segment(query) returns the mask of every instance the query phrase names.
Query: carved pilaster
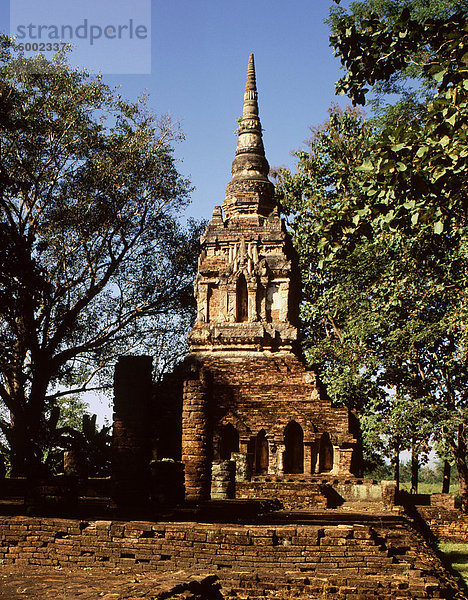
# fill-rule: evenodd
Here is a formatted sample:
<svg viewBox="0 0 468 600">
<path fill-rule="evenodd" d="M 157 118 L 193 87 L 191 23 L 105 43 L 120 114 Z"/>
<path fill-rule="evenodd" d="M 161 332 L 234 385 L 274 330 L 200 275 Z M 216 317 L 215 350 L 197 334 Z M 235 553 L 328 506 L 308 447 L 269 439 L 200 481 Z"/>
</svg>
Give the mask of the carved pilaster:
<svg viewBox="0 0 468 600">
<path fill-rule="evenodd" d="M 226 322 L 227 318 L 227 292 L 226 287 L 222 282 L 219 286 L 219 303 L 218 318 L 220 322 Z"/>
<path fill-rule="evenodd" d="M 257 282 L 252 283 L 248 282 L 248 322 L 254 322 L 258 321 L 257 304 Z"/>
<path fill-rule="evenodd" d="M 304 473 L 307 474 L 311 474 L 312 472 L 312 450 L 311 445 L 306 443 L 305 445 L 304 443 Z"/>
<path fill-rule="evenodd" d="M 285 445 L 283 444 L 277 444 L 277 474 L 280 475 L 284 474 L 284 459 Z"/>
<path fill-rule="evenodd" d="M 263 277 L 260 279 L 260 283 L 258 287 L 259 307 L 259 317 L 262 322 L 267 322 L 266 303 L 267 297 L 268 277 Z"/>
<path fill-rule="evenodd" d="M 226 286 L 227 298 L 226 307 L 227 305 L 226 315 L 226 321 L 232 323 L 236 321 L 237 302 L 236 295 L 236 283 L 229 283 Z"/>
<path fill-rule="evenodd" d="M 209 285 L 202 281 L 199 285 L 198 311 L 198 320 L 201 324 L 207 322 L 208 318 L 208 313 L 209 309 L 208 304 L 208 299 Z"/>
<path fill-rule="evenodd" d="M 269 458 L 268 469 L 268 475 L 275 475 L 277 472 L 277 460 L 278 446 L 274 440 L 268 439 L 268 454 Z"/>
<path fill-rule="evenodd" d="M 289 281 L 284 281 L 280 283 L 279 290 L 279 297 L 280 295 L 279 304 L 279 318 L 280 322 L 288 322 L 288 311 Z"/>
</svg>

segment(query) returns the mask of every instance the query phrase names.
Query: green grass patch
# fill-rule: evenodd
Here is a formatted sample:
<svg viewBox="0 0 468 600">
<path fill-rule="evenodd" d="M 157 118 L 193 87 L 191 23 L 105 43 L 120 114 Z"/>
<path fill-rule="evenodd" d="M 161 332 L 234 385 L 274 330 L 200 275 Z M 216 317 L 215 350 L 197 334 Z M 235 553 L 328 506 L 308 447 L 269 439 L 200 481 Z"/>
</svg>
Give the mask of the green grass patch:
<svg viewBox="0 0 468 600">
<path fill-rule="evenodd" d="M 433 483 L 421 482 L 418 486 L 418 493 L 425 494 L 441 493 L 442 489 L 442 483 Z M 459 494 L 460 487 L 458 482 L 450 485 L 450 494 L 457 495 Z M 409 492 L 411 487 L 410 482 L 400 482 L 400 489 L 405 490 Z"/>
<path fill-rule="evenodd" d="M 452 567 L 457 571 L 458 571 L 468 586 L 468 543 L 440 542 L 439 547 L 449 561 Z"/>
</svg>

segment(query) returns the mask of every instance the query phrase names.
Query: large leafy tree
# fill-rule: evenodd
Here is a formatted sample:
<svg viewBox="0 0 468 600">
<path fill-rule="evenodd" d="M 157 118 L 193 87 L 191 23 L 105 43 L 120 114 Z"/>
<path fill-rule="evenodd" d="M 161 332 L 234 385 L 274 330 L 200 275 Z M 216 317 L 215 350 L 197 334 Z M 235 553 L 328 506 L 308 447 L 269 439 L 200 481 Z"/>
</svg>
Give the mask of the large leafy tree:
<svg viewBox="0 0 468 600">
<path fill-rule="evenodd" d="M 464 506 L 468 511 L 468 480 L 467 425 L 468 411 L 466 359 L 467 349 L 467 227 L 468 205 L 467 200 L 468 56 L 467 6 L 465 2 L 454 2 L 443 14 L 424 19 L 413 18 L 411 2 L 392 21 L 368 12 L 358 23 L 352 16 L 342 15 L 331 40 L 348 73 L 338 83 L 338 89 L 347 92 L 355 102 L 364 103 L 367 89 L 377 81 L 387 81 L 419 57 L 419 69 L 424 78 L 433 80 L 436 88 L 432 98 L 409 119 L 407 114 L 385 127 L 361 167 L 369 176 L 363 188 L 364 194 L 347 208 L 346 227 L 341 230 L 341 241 L 345 244 L 362 233 L 360 218 L 365 228 L 371 225 L 373 231 L 392 231 L 406 239 L 416 249 L 413 273 L 405 289 L 422 281 L 426 283 L 415 299 L 415 307 L 421 306 L 421 299 L 432 297 L 421 316 L 432 315 L 433 326 L 414 332 L 412 359 L 433 403 L 434 423 L 451 451 L 458 469 Z"/>
<path fill-rule="evenodd" d="M 347 92 L 355 103 L 365 103 L 367 93 L 379 83 L 384 87 L 406 76 L 417 58 L 417 76 L 426 83 L 427 100 L 420 96 L 404 103 L 406 109 L 378 122 L 379 129 L 370 137 L 357 139 L 362 151 L 356 157 L 355 146 L 351 146 L 353 188 L 349 190 L 342 183 L 343 160 L 334 153 L 326 163 L 336 184 L 332 188 L 323 180 L 317 182 L 312 150 L 301 157 L 297 175 L 283 177 L 283 194 L 297 205 L 298 196 L 303 200 L 299 213 L 316 213 L 308 220 L 300 215 L 299 244 L 316 248 L 318 271 L 310 279 L 318 278 L 324 288 L 323 300 L 311 310 L 328 326 L 315 348 L 318 353 L 325 340 L 335 353 L 338 347 L 347 381 L 352 373 L 372 373 L 371 381 L 395 388 L 391 414 L 375 397 L 374 404 L 382 416 L 387 411 L 387 424 L 400 438 L 403 431 L 421 433 L 411 442 L 421 448 L 425 437 L 432 434 L 445 441 L 458 468 L 464 505 L 468 510 L 468 475 L 467 430 L 468 410 L 466 356 L 467 352 L 467 204 L 466 200 L 467 64 L 466 13 L 461 2 L 446 3 L 442 12 L 433 11 L 429 19 L 413 10 L 432 3 L 401 1 L 391 15 L 368 10 L 389 3 L 369 2 L 354 4 L 353 14 L 334 14 L 332 43 L 347 72 L 337 85 L 339 91 Z M 311 208 L 318 198 L 328 197 L 330 203 Z"/>
<path fill-rule="evenodd" d="M 293 175 L 286 169 L 277 172 L 278 188 L 284 210 L 289 214 L 303 274 L 303 291 L 302 314 L 305 336 L 304 345 L 309 362 L 320 365 L 322 375 L 335 402 L 344 404 L 358 412 L 363 428 L 366 456 L 373 461 L 377 449 L 388 456 L 393 456 L 394 451 L 412 448 L 424 449 L 430 434 L 426 425 L 427 417 L 421 397 L 427 392 L 408 363 L 404 348 L 406 337 L 412 338 L 407 330 L 410 298 L 404 300 L 400 297 L 402 268 L 411 258 L 411 249 L 392 233 L 380 232 L 372 236 L 371 229 L 346 251 L 338 246 L 335 260 L 323 260 L 327 247 L 323 232 L 331 226 L 338 234 L 344 224 L 335 219 L 337 212 L 360 194 L 367 175 L 355 167 L 362 163 L 377 134 L 358 110 L 333 107 L 327 122 L 314 130 L 306 151 L 299 152 L 298 172 Z M 383 446 L 382 435 L 387 442 Z"/>
<path fill-rule="evenodd" d="M 175 338 L 191 314 L 191 283 L 195 267 L 197 227 L 180 225 L 179 214 L 188 202 L 189 184 L 178 172 L 171 148 L 180 136 L 168 119 L 154 116 L 143 102 L 127 102 L 96 78 L 67 66 L 62 56 L 49 63 L 44 58 L 26 59 L 15 53 L 6 37 L 0 46 L 0 261 L 0 397 L 9 418 L 0 418 L 0 427 L 10 449 L 12 474 L 38 474 L 57 422 L 55 407 L 59 398 L 95 386 L 96 376 L 108 367 L 118 354 L 144 351 L 162 337 Z"/>
<path fill-rule="evenodd" d="M 337 84 L 337 91 L 347 93 L 354 103 L 363 104 L 370 87 L 381 81 L 386 82 L 395 74 L 399 74 L 419 56 L 418 70 L 426 81 L 432 81 L 436 93 L 411 116 L 403 112 L 381 131 L 380 139 L 361 168 L 370 170 L 375 176 L 365 190 L 369 197 L 383 190 L 378 202 L 372 203 L 372 218 L 403 228 L 419 223 L 420 227 L 429 226 L 438 234 L 446 227 L 457 229 L 466 221 L 466 171 L 468 152 L 466 145 L 467 123 L 468 37 L 466 19 L 468 9 L 465 2 L 453 2 L 452 11 L 441 18 L 432 18 L 421 21 L 414 19 L 409 8 L 413 3 L 409 2 L 399 15 L 390 20 L 368 11 L 357 22 L 355 16 L 344 14 L 335 24 L 335 32 L 330 39 L 347 72 Z M 351 218 L 356 206 L 350 206 Z M 418 7 L 422 2 L 414 2 Z"/>
<path fill-rule="evenodd" d="M 424 67 L 435 56 L 428 43 L 414 44 L 410 53 L 398 62 L 394 62 L 392 69 L 386 72 L 384 77 L 377 77 L 368 82 L 368 87 L 362 90 L 367 103 L 372 110 L 372 120 L 380 126 L 392 125 L 395 119 L 411 118 L 420 111 L 432 96 L 437 84 Z M 350 3 L 349 15 L 340 5 L 340 0 L 334 0 L 327 21 L 334 36 L 341 37 L 344 23 L 352 36 L 358 36 L 369 20 L 389 23 L 393 26 L 401 20 L 402 14 L 421 24 L 425 23 L 428 19 L 447 20 L 464 5 L 460 0 L 363 0 Z M 385 53 L 380 54 L 376 45 L 372 57 L 367 57 L 369 61 L 375 60 L 385 70 L 383 63 L 390 57 Z M 401 42 L 405 37 L 405 32 L 401 31 Z M 360 53 L 357 49 L 356 57 Z"/>
</svg>

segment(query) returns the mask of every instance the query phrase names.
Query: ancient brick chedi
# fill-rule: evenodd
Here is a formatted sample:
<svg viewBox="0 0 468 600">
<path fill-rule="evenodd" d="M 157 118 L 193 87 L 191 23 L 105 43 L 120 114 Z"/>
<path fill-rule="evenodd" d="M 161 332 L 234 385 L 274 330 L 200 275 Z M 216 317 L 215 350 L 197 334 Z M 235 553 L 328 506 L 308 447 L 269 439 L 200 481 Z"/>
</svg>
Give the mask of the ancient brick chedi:
<svg viewBox="0 0 468 600">
<path fill-rule="evenodd" d="M 273 184 L 268 180 L 269 166 L 265 156 L 258 107 L 254 60 L 250 54 L 242 117 L 239 123 L 237 147 L 223 205 L 214 207 L 213 216 L 202 238 L 198 272 L 194 286 L 197 303 L 197 320 L 189 335 L 190 354 L 186 362 L 187 372 L 183 394 L 182 439 L 182 460 L 185 465 L 186 495 L 188 499 L 206 499 L 210 497 L 277 497 L 297 479 L 304 496 L 311 495 L 314 483 L 327 477 L 352 477 L 356 439 L 352 431 L 350 413 L 344 408 L 333 408 L 315 373 L 305 368 L 298 342 L 299 273 L 296 255 L 278 209 Z"/>
</svg>

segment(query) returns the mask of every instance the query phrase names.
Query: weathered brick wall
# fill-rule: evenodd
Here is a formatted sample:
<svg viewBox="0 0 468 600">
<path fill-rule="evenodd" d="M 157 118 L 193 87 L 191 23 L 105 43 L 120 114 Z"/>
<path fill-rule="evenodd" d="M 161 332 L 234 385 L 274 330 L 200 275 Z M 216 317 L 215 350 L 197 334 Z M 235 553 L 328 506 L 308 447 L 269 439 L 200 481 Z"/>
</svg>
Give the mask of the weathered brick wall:
<svg viewBox="0 0 468 600">
<path fill-rule="evenodd" d="M 150 410 L 152 395 L 152 358 L 147 356 L 126 356 L 120 357 L 115 369 L 114 382 L 114 404 L 112 454 L 112 475 L 114 486 L 113 495 L 117 502 L 122 504 L 140 502 L 148 498 L 149 491 L 148 484 L 150 477 L 149 467 L 151 458 L 151 431 Z"/>
<path fill-rule="evenodd" d="M 452 494 L 446 493 L 434 493 L 430 495 L 430 505 L 433 507 L 439 507 L 451 510 L 456 508 L 456 496 Z"/>
<path fill-rule="evenodd" d="M 214 571 L 218 574 L 228 596 L 231 589 L 238 592 L 240 597 L 252 598 L 264 595 L 276 595 L 280 589 L 287 589 L 297 597 L 312 597 L 319 592 L 334 600 L 345 598 L 412 598 L 441 597 L 432 594 L 441 587 L 440 566 L 417 535 L 403 524 L 383 525 L 379 528 L 360 524 L 331 526 L 307 525 L 230 525 L 187 523 L 123 522 L 98 521 L 88 522 L 74 520 L 15 517 L 0 519 L 0 559 L 3 564 L 64 566 L 72 564 L 86 567 L 105 565 L 169 571 L 179 569 L 191 569 L 194 573 Z"/>
<path fill-rule="evenodd" d="M 319 473 L 328 473 L 334 476 L 350 477 L 353 470 L 360 467 L 351 460 L 358 440 L 347 409 L 333 407 L 316 374 L 307 370 L 299 358 L 291 353 L 268 357 L 254 354 L 237 357 L 189 356 L 185 366 L 187 371 L 184 392 L 182 423 L 182 459 L 186 468 L 187 499 L 208 499 L 211 471 L 211 462 L 228 459 L 221 450 L 224 430 L 230 427 L 238 438 L 238 446 L 231 449 L 237 461 L 244 457 L 246 473 L 276 475 L 299 473 L 309 476 Z M 300 431 L 301 440 L 296 448 L 302 452 L 302 458 L 297 459 L 295 470 L 286 464 L 286 430 L 292 426 Z M 259 468 L 257 450 L 260 444 L 258 435 L 266 442 L 265 461 Z M 302 495 L 301 506 L 312 506 L 312 502 L 306 502 L 307 490 Z M 244 489 L 240 497 L 253 498 L 252 490 Z M 286 491 L 280 493 L 281 497 L 288 495 Z M 272 489 L 272 497 L 277 497 Z"/>
<path fill-rule="evenodd" d="M 313 374 L 308 373 L 298 358 L 291 354 L 286 358 L 244 358 L 238 363 L 232 360 L 208 359 L 203 360 L 204 367 L 213 375 L 213 395 L 216 400 L 214 408 L 217 412 L 216 418 L 217 422 L 232 411 L 239 414 L 243 424 L 255 435 L 262 427 L 282 440 L 284 429 L 291 419 L 295 419 L 303 428 L 306 436 L 314 432 L 329 432 L 332 436 L 345 437 L 348 432 L 348 410 L 340 408 L 332 408 L 330 399 L 326 395 L 320 385 L 313 382 Z"/>
<path fill-rule="evenodd" d="M 284 431 L 290 420 L 295 420 L 303 429 L 305 443 L 313 444 L 324 433 L 330 434 L 333 444 L 343 446 L 354 444 L 354 436 L 349 430 L 349 414 L 346 409 L 332 407 L 330 399 L 315 378 L 315 374 L 306 371 L 304 366 L 298 358 L 292 355 L 280 358 L 243 358 L 241 362 L 211 358 L 203 359 L 203 367 L 212 377 L 213 421 L 214 427 L 230 422 L 236 427 L 242 440 L 246 441 L 264 429 L 270 440 L 274 440 L 279 444 L 284 443 Z M 311 472 L 312 467 L 305 456 L 305 472 Z"/>
<path fill-rule="evenodd" d="M 182 420 L 182 459 L 186 468 L 186 490 L 188 499 L 208 499 L 212 460 L 224 460 L 217 445 L 224 427 L 233 426 L 239 439 L 239 448 L 233 451 L 241 453 L 252 465 L 256 436 L 262 433 L 268 441 L 268 474 L 281 474 L 287 471 L 285 464 L 285 428 L 294 421 L 303 436 L 303 459 L 298 471 L 308 475 L 319 472 L 350 475 L 353 448 L 356 444 L 355 433 L 350 431 L 349 413 L 347 409 L 334 407 L 313 372 L 308 372 L 300 360 L 293 353 L 277 357 L 242 356 L 238 359 L 204 357 L 198 360 L 193 357 L 186 364 L 188 373 L 185 380 Z M 324 458 L 323 446 L 328 444 L 330 459 Z M 258 469 L 257 474 L 267 471 Z"/>
<path fill-rule="evenodd" d="M 278 499 L 286 510 L 327 508 L 328 502 L 320 484 L 285 481 L 253 481 L 251 482 L 240 482 L 236 483 L 236 497 L 243 499 L 274 498 Z"/>
<path fill-rule="evenodd" d="M 440 540 L 447 541 L 468 542 L 468 515 L 463 513 L 457 509 L 448 509 L 441 507 L 434 507 L 418 506 L 417 510 L 426 522 L 434 535 Z"/>
</svg>

